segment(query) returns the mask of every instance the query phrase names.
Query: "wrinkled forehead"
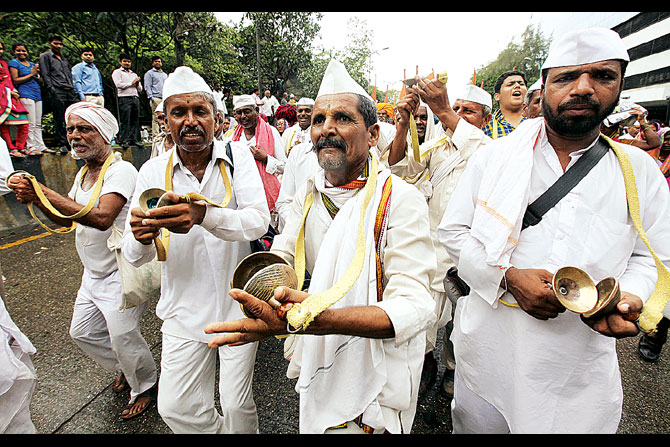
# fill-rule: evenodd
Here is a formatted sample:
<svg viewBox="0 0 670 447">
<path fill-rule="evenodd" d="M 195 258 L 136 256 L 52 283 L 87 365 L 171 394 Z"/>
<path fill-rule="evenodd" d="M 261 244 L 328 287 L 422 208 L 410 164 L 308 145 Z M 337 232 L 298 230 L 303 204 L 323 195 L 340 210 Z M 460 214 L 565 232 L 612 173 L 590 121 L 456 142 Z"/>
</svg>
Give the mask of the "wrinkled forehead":
<svg viewBox="0 0 670 447">
<path fill-rule="evenodd" d="M 359 103 L 359 97 L 353 93 L 338 93 L 336 94 L 330 94 L 319 96 L 315 101 L 313 112 L 314 114 L 321 113 L 327 113 L 328 111 L 352 109 L 352 108 L 357 111 Z"/>
</svg>

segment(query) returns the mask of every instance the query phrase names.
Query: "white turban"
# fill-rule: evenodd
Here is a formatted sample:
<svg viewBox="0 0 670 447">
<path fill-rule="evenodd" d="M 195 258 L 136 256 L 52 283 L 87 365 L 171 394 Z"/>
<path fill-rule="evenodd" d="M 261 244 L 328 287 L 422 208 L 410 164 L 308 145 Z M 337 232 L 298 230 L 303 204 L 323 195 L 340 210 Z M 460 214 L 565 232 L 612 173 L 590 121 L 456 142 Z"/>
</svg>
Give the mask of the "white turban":
<svg viewBox="0 0 670 447">
<path fill-rule="evenodd" d="M 163 101 L 174 95 L 200 92 L 212 94 L 212 90 L 200 75 L 194 72 L 190 67 L 184 66 L 179 66 L 168 77 L 165 81 L 163 88 Z"/>
<path fill-rule="evenodd" d="M 253 106 L 255 107 L 257 105 L 255 100 L 252 95 L 241 95 L 237 96 L 233 96 L 233 110 L 237 110 L 239 108 L 247 106 Z"/>
<path fill-rule="evenodd" d="M 460 99 L 477 103 L 487 106 L 492 110 L 492 99 L 491 94 L 479 87 L 473 84 L 469 84 L 456 96 L 456 100 Z"/>
<path fill-rule="evenodd" d="M 351 77 L 342 63 L 332 58 L 329 63 L 323 77 L 317 96 L 317 98 L 323 95 L 337 94 L 342 93 L 349 93 L 360 94 L 369 98 L 372 99 L 368 93 Z"/>
<path fill-rule="evenodd" d="M 98 131 L 108 145 L 118 132 L 119 128 L 116 118 L 105 107 L 92 103 L 82 101 L 73 104 L 66 109 L 65 114 L 65 121 L 68 121 L 70 115 L 78 116 L 88 122 Z"/>
<path fill-rule="evenodd" d="M 156 107 L 154 114 L 155 113 L 164 112 L 164 104 L 162 100 Z"/>
<path fill-rule="evenodd" d="M 548 56 L 543 65 L 542 70 L 550 68 L 582 65 L 609 60 L 620 60 L 629 61 L 629 56 L 621 37 L 613 30 L 606 28 L 590 28 L 569 32 L 551 46 Z"/>
</svg>

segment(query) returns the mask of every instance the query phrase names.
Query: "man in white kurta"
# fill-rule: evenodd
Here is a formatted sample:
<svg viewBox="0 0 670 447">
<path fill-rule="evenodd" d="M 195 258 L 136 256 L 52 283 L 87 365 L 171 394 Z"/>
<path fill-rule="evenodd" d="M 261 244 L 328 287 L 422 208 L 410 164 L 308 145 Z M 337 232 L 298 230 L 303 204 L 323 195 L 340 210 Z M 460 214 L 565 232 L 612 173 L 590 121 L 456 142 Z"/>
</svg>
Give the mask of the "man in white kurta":
<svg viewBox="0 0 670 447">
<path fill-rule="evenodd" d="M 454 264 L 437 237 L 437 229 L 459 179 L 464 170 L 471 155 L 478 149 L 492 141 L 482 130 L 490 117 L 491 95 L 472 84 L 458 93 L 453 109 L 448 101 L 446 85 L 436 79 L 432 80 L 420 78 L 416 89 L 408 89 L 411 93 L 400 101 L 397 108 L 400 115 L 397 125 L 400 138 L 395 141 L 389 159 L 392 172 L 413 184 L 423 193 L 428 203 L 431 232 L 438 265 L 438 272 L 431 285 L 431 290 L 436 306 L 437 323 L 427 332 L 427 337 L 424 386 L 430 386 L 437 372 L 437 365 L 432 353 L 436 344 L 438 330 L 450 322 L 452 315 L 452 302 L 446 296 L 444 280 L 446 273 Z M 417 101 L 417 93 L 430 104 L 429 110 L 440 118 L 441 127 L 447 128 L 446 135 L 425 141 L 420 147 L 420 160 L 415 160 L 413 151 L 404 138 L 412 100 Z M 442 360 L 447 366 L 443 384 L 448 395 L 452 394 L 454 365 L 453 353 L 448 340 L 450 333 L 447 329 L 443 350 Z"/>
<path fill-rule="evenodd" d="M 297 123 L 285 130 L 282 136 L 282 140 L 286 153 L 286 157 L 290 156 L 291 149 L 299 144 L 311 142 L 310 130 L 311 122 L 311 117 L 314 104 L 314 99 L 303 97 L 296 104 Z"/>
<path fill-rule="evenodd" d="M 309 297 L 287 312 L 288 324 L 302 330 L 289 366 L 288 377 L 298 377 L 296 388 L 300 395 L 300 433 L 372 432 L 409 433 L 414 420 L 425 340 L 424 332 L 434 321 L 433 303 L 428 290 L 435 268 L 426 204 L 416 189 L 391 174 L 370 152 L 378 136 L 375 107 L 368 94 L 351 79 L 342 64 L 331 60 L 314 107 L 312 135 L 322 169 L 298 190 L 284 232 L 275 238 L 272 250 L 293 265 L 303 252 L 296 248 L 306 199 L 310 195 L 313 199 L 304 224 L 304 260 L 311 277 Z M 320 312 L 312 322 L 291 323 L 294 315 L 299 317 L 312 298 L 332 287 L 359 258 L 362 271 L 334 305 Z M 230 294 L 244 303 L 255 312 L 269 310 L 270 314 L 253 313 L 260 319 L 269 318 L 271 330 L 286 333 L 287 323 L 277 317 L 268 305 L 239 291 Z M 220 322 L 210 326 L 210 331 L 237 332 L 237 322 Z M 257 319 L 242 320 L 253 332 Z M 223 335 L 215 343 L 229 343 L 228 335 Z M 381 261 L 381 272 L 378 277 L 376 253 Z M 345 144 L 345 149 L 334 151 L 339 142 Z M 338 172 L 350 172 L 346 177 L 338 177 Z M 320 335 L 310 335 L 312 326 Z M 363 232 L 359 240 L 359 221 Z M 349 171 L 350 163 L 358 167 Z M 360 258 L 355 253 L 361 247 Z"/>
<path fill-rule="evenodd" d="M 271 155 L 264 150 L 268 148 L 261 148 L 267 157 L 265 160 L 266 165 L 265 170 L 267 173 L 275 176 L 281 180 L 281 176 L 283 172 L 287 157 L 282 138 L 277 129 L 273 126 L 269 126 L 274 140 L 274 149 Z M 233 113 L 240 125 L 245 125 L 250 118 L 244 117 L 239 117 L 239 110 L 250 107 L 255 111 L 255 116 L 256 122 L 262 119 L 258 115 L 258 108 L 254 103 L 251 95 L 241 95 L 233 97 Z M 254 153 L 254 156 L 258 159 L 257 154 L 259 150 L 255 135 L 249 136 L 242 130 L 238 138 L 232 137 L 234 140 L 244 144 L 246 148 Z M 252 134 L 255 128 L 256 124 L 251 130 Z"/>
<path fill-rule="evenodd" d="M 163 344 L 158 402 L 158 410 L 164 420 L 175 433 L 254 433 L 258 431 L 258 421 L 251 386 L 257 343 L 238 348 L 222 347 L 218 352 L 220 370 L 219 383 L 220 400 L 223 416 L 215 409 L 214 392 L 217 352 L 206 347 L 211 336 L 204 334 L 204 327 L 214 318 L 239 318 L 243 315 L 239 305 L 227 296 L 233 271 L 240 260 L 250 253 L 250 241 L 264 235 L 269 223 L 269 214 L 259 174 L 250 152 L 238 143 L 232 143 L 234 170 L 226 153 L 224 143 L 214 138 L 215 117 L 213 96 L 202 104 L 196 102 L 212 93 L 202 78 L 187 67 L 180 67 L 165 80 L 164 93 L 168 127 L 178 136 L 174 149 L 148 161 L 140 169 L 135 196 L 123 241 L 123 253 L 127 260 L 136 265 L 148 262 L 156 253 L 151 237 L 147 242 L 135 233 L 149 225 L 160 229 L 161 211 L 176 213 L 178 205 L 152 209 L 145 219 L 133 220 L 134 215 L 145 216 L 138 207 L 137 197 L 148 188 L 166 188 L 166 169 L 172 167 L 172 190 L 178 195 L 195 192 L 218 204 L 223 202 L 226 193 L 225 178 L 229 179 L 232 191 L 229 204 L 224 208 L 207 205 L 201 221 L 186 231 L 170 232 L 166 258 L 161 267 L 161 296 L 155 312 L 162 321 Z M 205 135 L 192 144 L 181 136 L 190 134 L 170 113 L 191 107 L 211 106 L 212 112 L 196 126 L 191 123 L 193 135 Z M 191 146 L 202 146 L 212 149 L 201 171 L 187 166 L 184 157 L 200 153 Z M 192 151 L 177 151 L 183 146 Z"/>
<path fill-rule="evenodd" d="M 654 289 L 658 273 L 649 251 L 637 234 L 629 215 L 623 175 L 618 158 L 611 149 L 576 186 L 535 225 L 520 231 L 525 207 L 543 193 L 597 141 L 600 121 L 617 102 L 628 55 L 618 35 L 610 30 L 592 29 L 568 34 L 553 47 L 543 68 L 543 117 L 525 121 L 507 138 L 499 139 L 474 154 L 460 180 L 437 232 L 459 269 L 460 277 L 469 284 L 472 293 L 458 301 L 452 337 L 457 360 L 455 395 L 451 405 L 455 433 L 615 433 L 620 420 L 623 397 L 614 337 L 636 335 L 636 325 L 622 317 L 640 310 Z M 582 321 L 579 314 L 564 310 L 548 286 L 556 269 L 569 265 L 583 269 L 597 282 L 610 275 L 619 279 L 623 303 L 605 319 Z M 644 151 L 620 144 L 628 156 L 635 175 L 643 227 L 656 254 L 667 265 L 670 258 L 670 197 L 665 181 Z"/>
</svg>

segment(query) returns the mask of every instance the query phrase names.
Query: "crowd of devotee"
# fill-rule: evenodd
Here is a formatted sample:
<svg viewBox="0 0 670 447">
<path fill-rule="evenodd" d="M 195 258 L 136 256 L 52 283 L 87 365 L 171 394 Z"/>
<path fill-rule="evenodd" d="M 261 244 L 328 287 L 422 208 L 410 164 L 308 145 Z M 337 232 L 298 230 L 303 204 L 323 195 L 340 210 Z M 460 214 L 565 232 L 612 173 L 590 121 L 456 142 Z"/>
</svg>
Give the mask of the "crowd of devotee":
<svg viewBox="0 0 670 447">
<path fill-rule="evenodd" d="M 657 362 L 668 335 L 670 284 L 670 126 L 649 119 L 643 107 L 620 99 L 629 55 L 619 35 L 610 29 L 590 28 L 559 35 L 542 66 L 541 77 L 530 86 L 524 72 L 510 69 L 498 78 L 493 95 L 477 85 L 451 86 L 441 72 L 411 78 L 395 102 L 379 102 L 351 77 L 345 65 L 332 58 L 313 97 L 277 96 L 270 91 L 232 92 L 219 83 L 210 85 L 188 65 L 166 72 L 158 55 L 144 75 L 135 74 L 126 54 L 111 75 L 119 102 L 118 118 L 105 106 L 100 74 L 91 48 L 81 48 L 81 62 L 72 66 L 61 53 L 62 39 L 54 35 L 37 63 L 28 61 L 26 45 L 14 43 L 10 63 L 0 60 L 0 131 L 0 191 L 46 216 L 47 231 L 72 232 L 83 271 L 69 330 L 72 341 L 95 363 L 116 376 L 111 389 L 129 396 L 120 418 L 128 421 L 155 410 L 173 433 L 259 433 L 259 413 L 252 387 L 258 344 L 271 338 L 283 344 L 286 376 L 294 380 L 299 402 L 299 433 L 310 434 L 412 433 L 419 399 L 436 381 L 440 361 L 446 369 L 438 389 L 449 399 L 454 434 L 548 433 L 616 433 L 622 417 L 623 390 L 616 350 L 617 339 L 639 336 L 638 354 L 647 362 Z M 0 286 L 0 433 L 36 433 L 29 407 L 39 377 L 30 358 L 38 350 L 8 314 Z M 68 194 L 60 194 L 26 171 L 14 170 L 13 161 L 30 156 L 71 156 L 81 162 Z M 49 149 L 42 140 L 39 77 L 55 102 L 53 113 L 57 145 Z M 147 311 L 162 319 L 160 365 L 156 364 L 139 324 Z M 139 96 L 146 95 L 151 107 L 150 144 L 142 145 Z M 138 145 L 151 153 L 139 169 L 122 157 L 123 150 Z M 154 310 L 148 297 L 160 288 L 160 297 Z"/>
</svg>

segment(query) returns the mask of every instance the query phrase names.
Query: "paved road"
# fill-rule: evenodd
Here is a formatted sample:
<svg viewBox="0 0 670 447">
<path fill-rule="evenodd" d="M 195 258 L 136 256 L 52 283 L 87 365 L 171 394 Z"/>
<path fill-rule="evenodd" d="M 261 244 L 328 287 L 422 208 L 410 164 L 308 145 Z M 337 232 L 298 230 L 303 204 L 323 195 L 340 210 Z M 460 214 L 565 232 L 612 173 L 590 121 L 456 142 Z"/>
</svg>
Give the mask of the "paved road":
<svg viewBox="0 0 670 447">
<path fill-rule="evenodd" d="M 73 304 L 82 271 L 74 246 L 74 235 L 48 236 L 0 249 L 0 262 L 6 278 L 6 305 L 13 319 L 38 349 L 33 361 L 37 371 L 38 383 L 31 407 L 33 421 L 39 434 L 111 434 L 122 433 L 145 434 L 166 434 L 171 433 L 154 408 L 135 420 L 122 421 L 119 416 L 127 400 L 127 395 L 117 395 L 110 388 L 114 375 L 105 371 L 81 352 L 70 339 L 68 332 Z M 623 417 L 619 429 L 621 434 L 661 434 L 670 432 L 670 349 L 666 347 L 659 364 L 647 364 L 640 360 L 635 351 L 637 338 L 619 341 L 618 348 L 624 391 Z M 298 434 L 298 399 L 294 389 L 294 381 L 286 378 L 281 343 L 274 338 L 260 343 L 254 378 L 254 393 L 258 410 L 261 433 L 284 434 Z M 448 400 L 440 396 L 434 388 L 420 401 L 413 430 L 414 434 L 450 434 L 451 426 Z M 160 322 L 153 311 L 147 311 L 142 321 L 142 330 L 159 366 L 161 349 Z M 0 246 L 44 233 L 41 229 L 0 239 Z M 153 310 L 158 297 L 151 302 Z M 441 368 L 438 381 L 443 373 Z"/>
</svg>

